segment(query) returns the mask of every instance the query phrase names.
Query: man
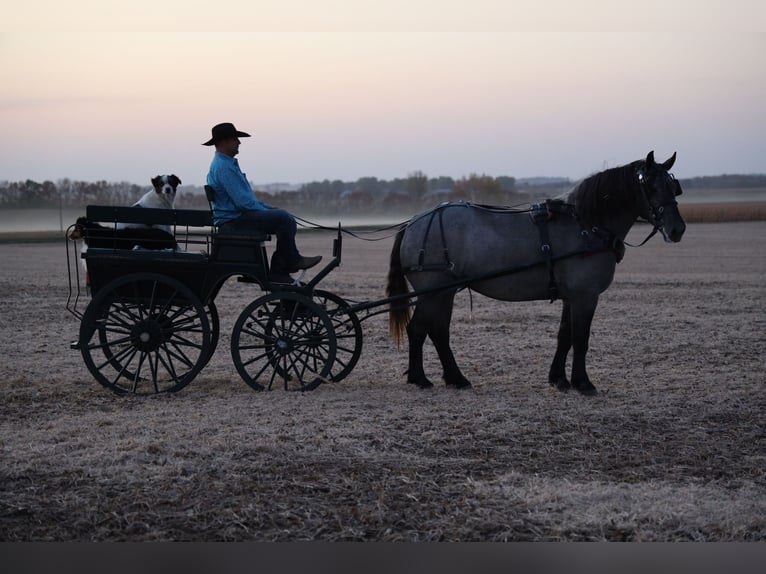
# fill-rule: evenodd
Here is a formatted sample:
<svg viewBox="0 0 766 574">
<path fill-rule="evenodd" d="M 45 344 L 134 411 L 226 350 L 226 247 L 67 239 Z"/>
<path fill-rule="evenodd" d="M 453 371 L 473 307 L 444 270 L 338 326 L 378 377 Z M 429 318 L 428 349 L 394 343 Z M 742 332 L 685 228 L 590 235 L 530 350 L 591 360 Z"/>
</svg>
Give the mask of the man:
<svg viewBox="0 0 766 574">
<path fill-rule="evenodd" d="M 232 123 L 222 123 L 212 127 L 212 138 L 202 145 L 215 146 L 216 150 L 207 175 L 207 184 L 213 188 L 215 197 L 212 203 L 214 223 L 223 231 L 240 235 L 269 233 L 277 236 L 276 249 L 271 258 L 271 275 L 273 280 L 291 280 L 288 274 L 312 267 L 321 261 L 321 256 L 304 257 L 299 254 L 295 241 L 297 225 L 292 215 L 283 209 L 275 208 L 257 199 L 245 175 L 241 170 L 235 156 L 239 153 L 240 137 L 250 137 L 249 134 L 237 130 Z"/>
</svg>

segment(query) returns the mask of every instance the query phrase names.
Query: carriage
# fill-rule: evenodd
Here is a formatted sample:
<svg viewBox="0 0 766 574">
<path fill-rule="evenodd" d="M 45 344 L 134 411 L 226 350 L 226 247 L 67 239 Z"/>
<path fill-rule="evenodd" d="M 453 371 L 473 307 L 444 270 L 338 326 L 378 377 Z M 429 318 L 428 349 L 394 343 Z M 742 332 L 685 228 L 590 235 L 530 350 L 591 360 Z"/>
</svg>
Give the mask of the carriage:
<svg viewBox="0 0 766 574">
<path fill-rule="evenodd" d="M 277 283 L 270 280 L 265 245 L 270 237 L 237 236 L 214 227 L 210 211 L 88 206 L 86 220 L 118 227 L 127 223 L 172 227 L 174 247 L 157 249 L 98 244 L 81 254 L 87 267 L 86 284 L 92 298 L 83 312 L 77 308 L 82 297 L 80 271 L 70 245 L 67 250 L 70 286 L 67 308 L 81 320 L 76 344 L 90 372 L 100 383 L 118 393 L 160 393 L 180 390 L 192 381 L 212 357 L 220 337 L 220 324 L 215 298 L 229 277 L 256 285 L 264 292 L 243 308 L 231 332 L 231 355 L 238 373 L 252 389 L 312 390 L 324 381 L 340 381 L 352 371 L 362 351 L 362 319 L 388 311 L 392 335 L 400 339 L 405 330 L 410 343 L 407 381 L 421 387 L 433 386 L 423 371 L 423 342 L 429 337 L 437 350 L 447 385 L 469 388 L 470 383 L 459 370 L 448 341 L 454 294 L 464 287 L 503 301 L 562 299 L 563 305 L 556 350 L 548 376 L 549 383 L 563 391 L 573 388 L 584 394 L 597 393 L 584 368 L 591 322 L 601 293 L 608 288 L 624 252 L 625 238 L 636 220 L 643 218 L 653 226 L 644 243 L 659 231 L 667 242 L 679 242 L 686 228 L 676 202 L 682 187 L 669 172 L 677 156 L 659 164 L 651 151 L 646 158 L 587 177 L 563 199 L 545 201 L 525 209 L 496 208 L 461 202 L 446 203 L 406 221 L 396 233 L 388 276 L 387 298 L 351 304 L 336 294 L 318 288 L 319 282 L 341 263 L 342 230 L 339 225 L 331 261 L 308 282 Z M 571 380 L 564 374 L 569 350 L 573 350 Z"/>
<path fill-rule="evenodd" d="M 263 291 L 240 312 L 231 334 L 231 352 L 234 365 L 244 381 L 255 390 L 270 389 L 280 385 L 289 390 L 312 390 L 324 381 L 340 381 L 352 371 L 362 351 L 361 322 L 344 298 L 316 287 L 341 261 L 342 239 L 340 232 L 334 242 L 332 259 L 309 282 L 288 284 L 271 282 L 265 245 L 271 238 L 227 234 L 213 225 L 211 212 L 203 210 L 173 210 L 89 205 L 86 209 L 86 220 L 117 227 L 129 224 L 171 227 L 177 246 L 171 249 L 153 249 L 120 245 L 117 233 L 113 245 L 88 246 L 79 256 L 74 241 L 67 239 L 69 293 L 66 308 L 80 320 L 79 337 L 72 347 L 80 351 L 87 368 L 98 382 L 119 394 L 128 393 L 144 394 L 178 391 L 193 381 L 214 354 L 220 337 L 220 321 L 215 299 L 225 282 L 233 277 Z M 82 311 L 84 289 L 92 296 Z"/>
</svg>

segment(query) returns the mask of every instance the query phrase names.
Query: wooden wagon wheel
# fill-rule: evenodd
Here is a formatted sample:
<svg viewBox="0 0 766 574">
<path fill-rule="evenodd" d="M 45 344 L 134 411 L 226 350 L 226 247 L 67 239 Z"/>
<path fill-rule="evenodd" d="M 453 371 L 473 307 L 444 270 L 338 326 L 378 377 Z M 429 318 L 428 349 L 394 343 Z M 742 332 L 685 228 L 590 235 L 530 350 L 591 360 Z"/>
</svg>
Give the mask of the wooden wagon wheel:
<svg viewBox="0 0 766 574">
<path fill-rule="evenodd" d="M 286 390 L 312 390 L 328 378 L 335 359 L 336 345 L 333 323 L 325 310 L 307 297 L 296 293 L 284 292 L 268 294 L 255 300 L 244 309 L 237 320 L 232 332 L 231 347 L 233 361 L 240 375 L 247 384 L 256 390 L 272 389 L 275 383 L 280 380 Z"/>
<path fill-rule="evenodd" d="M 339 310 L 349 307 L 348 303 L 341 297 L 332 292 L 316 289 L 313 293 L 313 300 L 321 306 L 329 315 L 333 323 L 336 341 L 336 352 L 335 361 L 331 370 L 329 379 L 334 382 L 341 381 L 351 372 L 357 363 L 362 351 L 363 338 L 362 324 L 355 313 L 344 312 Z"/>
<path fill-rule="evenodd" d="M 86 365 L 98 382 L 117 393 L 151 394 L 177 391 L 185 386 L 195 377 L 210 358 L 212 335 L 208 314 L 200 301 L 190 289 L 175 279 L 157 273 L 136 273 L 119 278 L 102 288 L 86 309 L 80 328 L 80 348 Z"/>
</svg>

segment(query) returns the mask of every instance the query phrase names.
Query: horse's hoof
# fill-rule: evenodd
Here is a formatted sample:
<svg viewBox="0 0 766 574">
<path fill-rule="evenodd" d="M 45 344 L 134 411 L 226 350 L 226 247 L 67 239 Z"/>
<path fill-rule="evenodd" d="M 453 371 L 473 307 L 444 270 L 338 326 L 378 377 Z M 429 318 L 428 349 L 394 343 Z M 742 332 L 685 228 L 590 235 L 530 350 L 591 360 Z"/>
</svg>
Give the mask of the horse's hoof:
<svg viewBox="0 0 766 574">
<path fill-rule="evenodd" d="M 418 387 L 422 389 L 426 389 L 431 388 L 434 386 L 432 382 L 424 377 L 416 380 L 410 380 L 406 381 L 410 384 L 413 384 Z"/>
<path fill-rule="evenodd" d="M 598 394 L 597 388 L 589 381 L 585 381 L 578 384 L 573 384 L 573 386 L 577 391 L 583 395 L 588 396 L 594 396 Z"/>
<path fill-rule="evenodd" d="M 472 388 L 472 384 L 466 378 L 461 378 L 453 381 L 445 381 L 446 387 L 452 387 L 458 389 L 463 389 Z"/>
<path fill-rule="evenodd" d="M 570 390 L 571 386 L 570 382 L 564 377 L 560 377 L 556 379 L 550 379 L 549 382 L 550 385 L 555 387 L 561 392 L 567 392 Z"/>
</svg>

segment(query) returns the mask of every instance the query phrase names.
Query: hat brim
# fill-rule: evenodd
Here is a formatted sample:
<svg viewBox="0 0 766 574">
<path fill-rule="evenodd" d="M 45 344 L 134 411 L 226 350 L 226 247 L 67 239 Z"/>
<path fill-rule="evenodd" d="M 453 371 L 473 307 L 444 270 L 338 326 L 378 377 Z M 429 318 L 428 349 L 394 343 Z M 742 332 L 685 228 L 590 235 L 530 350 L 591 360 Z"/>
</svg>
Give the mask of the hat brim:
<svg viewBox="0 0 766 574">
<path fill-rule="evenodd" d="M 227 134 L 226 136 L 218 138 L 212 138 L 206 142 L 201 145 L 210 146 L 215 145 L 219 141 L 220 141 L 234 137 L 251 137 L 250 134 L 236 130 L 233 134 Z"/>
</svg>

